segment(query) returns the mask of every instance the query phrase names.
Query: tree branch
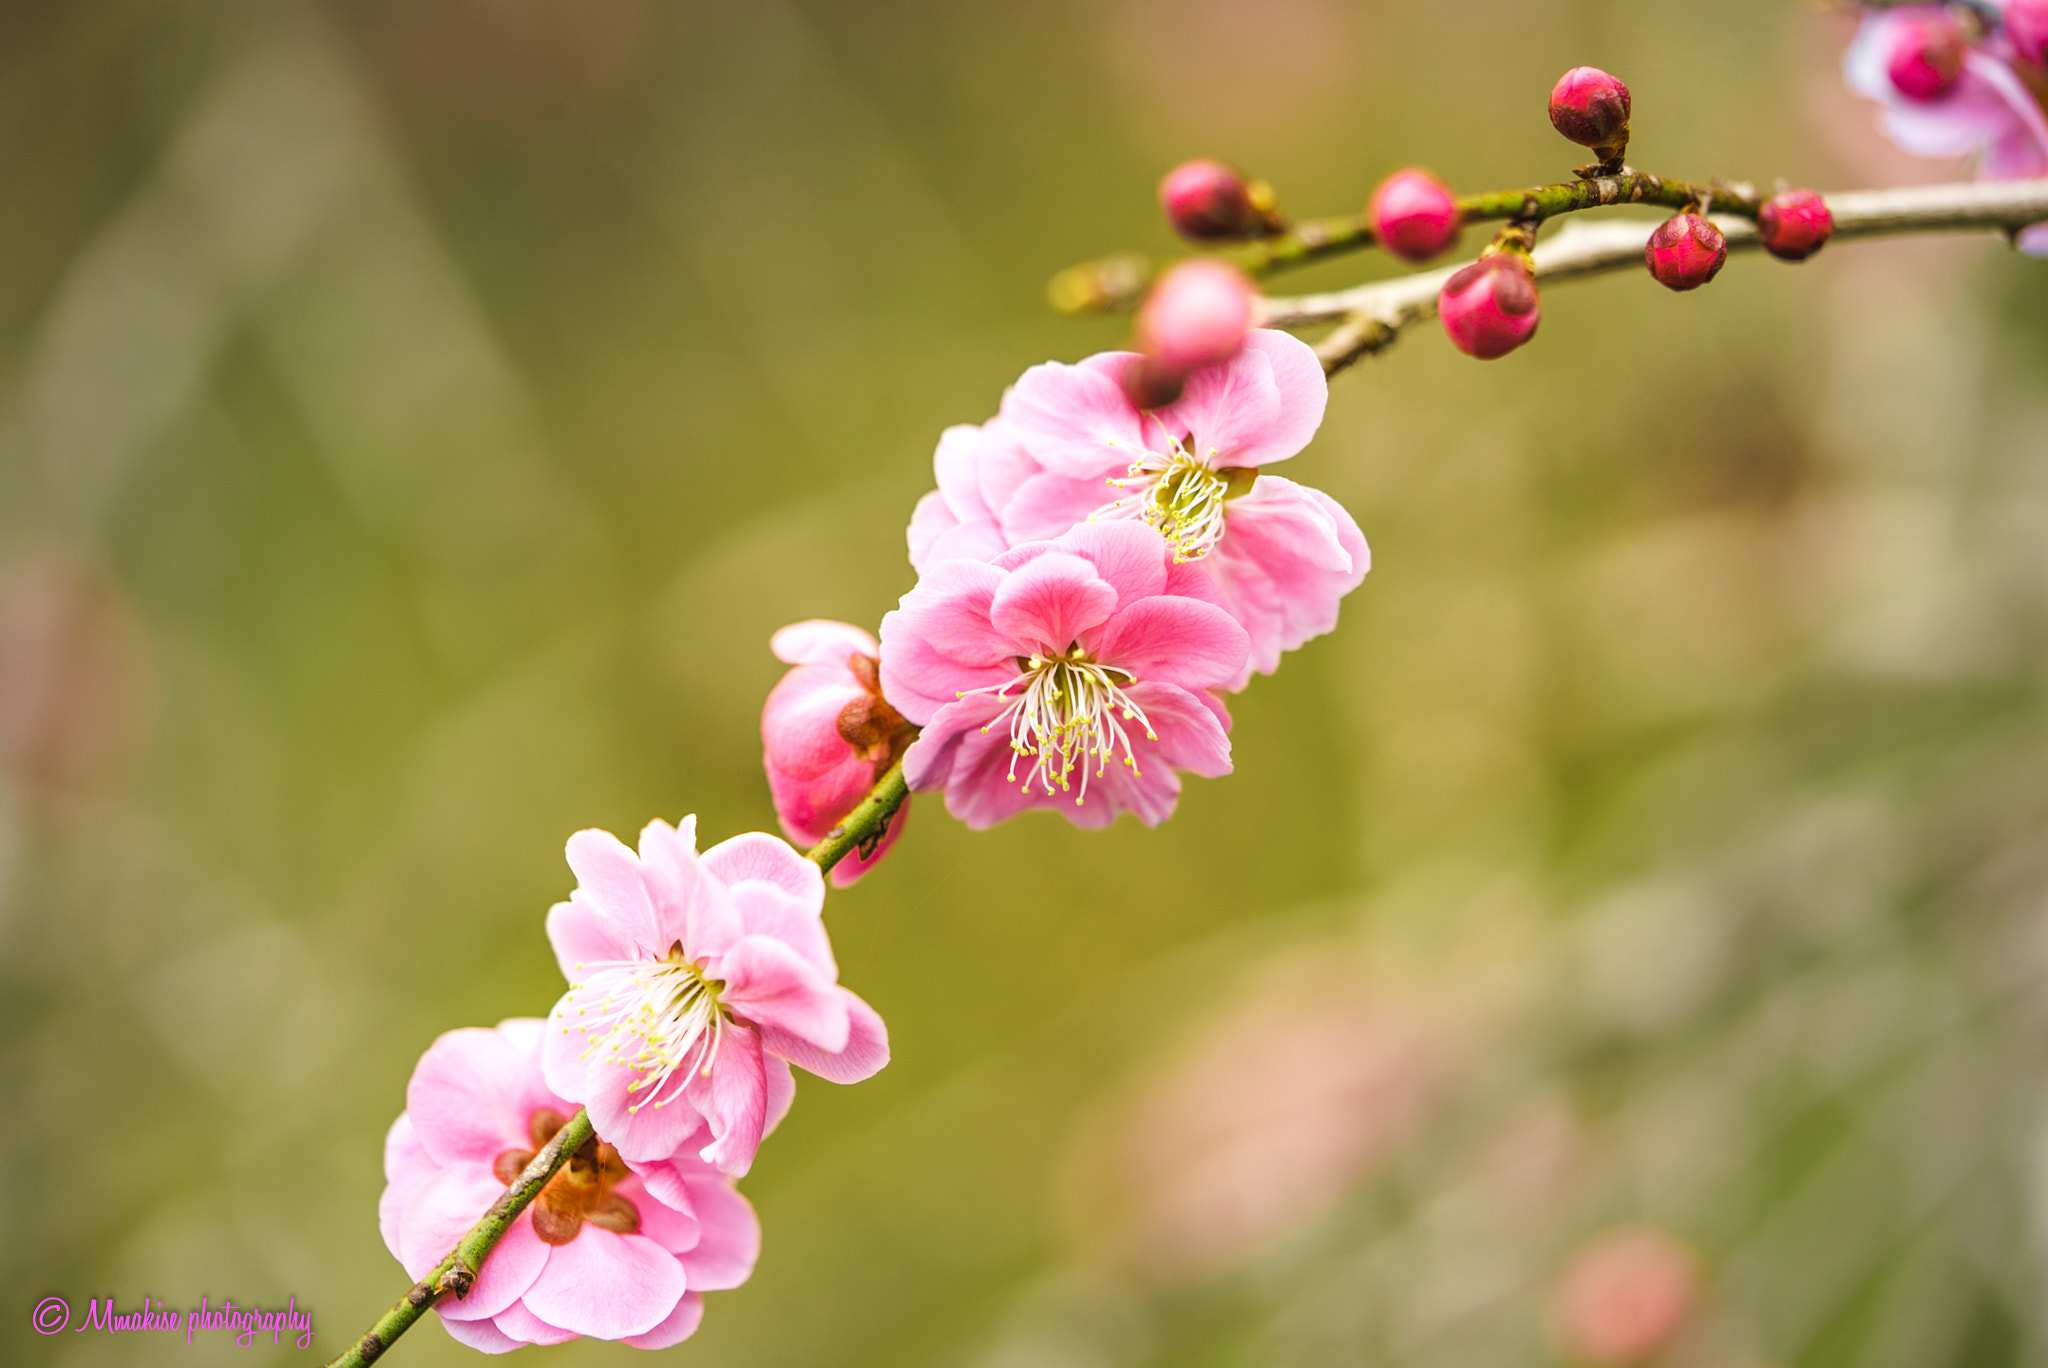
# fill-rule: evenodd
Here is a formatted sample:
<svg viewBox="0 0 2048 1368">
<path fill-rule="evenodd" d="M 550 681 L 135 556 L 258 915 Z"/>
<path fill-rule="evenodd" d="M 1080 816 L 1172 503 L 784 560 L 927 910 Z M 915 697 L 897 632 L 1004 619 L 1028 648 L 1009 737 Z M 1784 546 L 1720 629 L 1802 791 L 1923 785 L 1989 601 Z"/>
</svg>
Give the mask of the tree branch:
<svg viewBox="0 0 2048 1368">
<path fill-rule="evenodd" d="M 1994 229 L 2010 234 L 2048 219 L 2048 178 L 2034 180 L 1945 184 L 1834 193 L 1824 197 L 1833 216 L 1835 240 L 1921 232 Z M 1440 288 L 1465 262 L 1455 266 L 1328 293 L 1263 300 L 1259 320 L 1263 326 L 1296 327 L 1338 319 L 1340 325 L 1316 346 L 1328 374 L 1386 348 L 1406 327 L 1435 315 Z M 1572 223 L 1534 250 L 1538 278 L 1547 283 L 1642 268 L 1644 248 L 1655 221 L 1632 219 L 1605 223 Z M 1759 247 L 1755 226 L 1742 218 L 1714 216 L 1733 253 Z"/>
<path fill-rule="evenodd" d="M 519 1177 L 452 1250 L 355 1342 L 329 1364 L 327 1368 L 367 1368 L 446 1294 L 461 1299 L 473 1287 L 484 1260 L 516 1219 L 595 1132 L 586 1110 L 580 1109 L 534 1157 Z M 899 758 L 857 808 L 805 855 L 826 872 L 855 849 L 871 850 L 909 794 Z"/>
</svg>

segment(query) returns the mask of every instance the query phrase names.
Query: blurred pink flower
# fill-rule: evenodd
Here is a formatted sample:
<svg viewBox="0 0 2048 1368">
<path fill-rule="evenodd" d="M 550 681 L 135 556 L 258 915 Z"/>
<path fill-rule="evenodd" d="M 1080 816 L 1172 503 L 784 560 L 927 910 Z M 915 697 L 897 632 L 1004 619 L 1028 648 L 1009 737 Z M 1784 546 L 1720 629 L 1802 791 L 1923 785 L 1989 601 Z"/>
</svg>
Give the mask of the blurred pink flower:
<svg viewBox="0 0 2048 1368">
<path fill-rule="evenodd" d="M 632 1164 L 666 1161 L 688 1142 L 710 1163 L 736 1176 L 747 1171 L 762 1138 L 786 1110 L 792 1096 L 791 1063 L 836 1082 L 855 1083 L 876 1073 L 889 1059 L 885 1026 L 869 1005 L 837 983 L 837 968 L 821 918 L 825 886 L 817 866 L 765 832 L 741 835 L 697 855 L 694 817 L 677 829 L 657 820 L 644 828 L 638 856 L 607 832 L 586 829 L 569 839 L 566 856 L 580 883 L 570 899 L 549 911 L 547 931 L 570 987 L 553 1009 L 543 1059 L 548 1087 L 587 1108 L 598 1131 Z"/>
<path fill-rule="evenodd" d="M 90 781 L 128 754 L 145 728 L 149 707 L 149 675 L 144 636 L 110 577 L 78 553 L 58 545 L 43 545 L 15 553 L 0 576 L 0 754 L 15 772 L 32 783 L 54 789 L 72 788 Z"/>
<path fill-rule="evenodd" d="M 1599 1368 L 1622 1368 L 1652 1360 L 1675 1340 L 1693 1311 L 1699 1295 L 1699 1264 L 1690 1248 L 1665 1231 L 1652 1226 L 1631 1226 L 1609 1231 L 1581 1248 L 1573 1257 L 1559 1285 L 1555 1305 L 1555 1328 L 1567 1358 Z"/>
<path fill-rule="evenodd" d="M 689 1338 L 702 1319 L 704 1291 L 736 1287 L 748 1279 L 759 1251 L 760 1230 L 752 1208 L 727 1178 L 695 1158 L 679 1158 L 644 1174 L 627 1165 L 612 1146 L 593 1138 L 548 1184 L 487 1257 L 469 1294 L 437 1306 L 451 1337 L 491 1354 L 588 1335 L 657 1350 Z M 415 1280 L 436 1265 L 497 1199 L 576 1109 L 543 1082 L 540 1058 L 545 1022 L 514 1018 L 493 1029 L 459 1029 L 440 1036 L 421 1059 L 407 1088 L 407 1107 L 391 1128 L 385 1148 L 386 1187 L 378 1208 L 384 1241 Z"/>
<path fill-rule="evenodd" d="M 1122 1265 L 1152 1281 L 1208 1276 L 1237 1265 L 1322 1214 L 1412 1134 L 1438 1089 L 1448 1045 L 1439 1026 L 1323 953 L 1288 956 L 1267 969 L 1254 991 L 1210 1024 L 1186 1052 L 1147 1079 L 1142 1091 L 1084 1132 L 1069 1190 L 1076 1216 Z"/>
<path fill-rule="evenodd" d="M 1242 687 L 1252 672 L 1273 673 L 1282 654 L 1335 627 L 1341 598 L 1361 582 L 1370 565 L 1366 542 L 1346 510 L 1322 493 L 1261 470 L 1302 450 L 1322 422 L 1328 387 L 1312 349 L 1286 332 L 1254 330 L 1234 360 L 1193 373 L 1176 403 L 1146 411 L 1133 406 L 1120 384 L 1134 356 L 1104 352 L 1074 365 L 1047 363 L 1028 370 L 1005 396 L 999 417 L 982 428 L 956 427 L 943 436 L 934 463 L 940 489 L 921 500 L 909 532 L 913 565 L 921 570 L 952 556 L 990 561 L 1005 549 L 1056 537 L 1085 521 L 1139 520 L 1159 530 L 1180 560 L 1201 561 L 1213 575 L 1219 602 L 1248 632 L 1252 648 L 1245 668 L 1229 687 Z"/>
<path fill-rule="evenodd" d="M 1979 155 L 1979 178 L 1991 180 L 2022 179 L 2048 175 L 2048 120 L 2039 97 L 2020 73 L 2012 45 L 2002 33 L 1993 32 L 1971 45 L 1943 4 L 1901 6 L 1871 13 L 1864 19 L 1845 56 L 1844 72 L 1851 89 L 1884 105 L 1884 130 L 1901 148 L 1924 157 Z M 2020 247 L 2032 255 L 2048 255 L 2048 224 L 2021 233 Z M 1960 65 L 1951 75 L 1950 55 L 1938 38 L 1946 36 L 1961 44 Z"/>
<path fill-rule="evenodd" d="M 761 725 L 766 773 L 780 822 L 791 841 L 814 845 L 859 804 L 915 737 L 915 729 L 880 695 L 878 645 L 870 634 L 846 623 L 812 619 L 780 629 L 770 641 L 775 658 L 794 666 L 772 690 L 764 707 Z M 847 887 L 878 862 L 901 833 L 910 807 L 903 803 L 876 844 L 847 855 L 832 870 L 833 885 Z"/>
<path fill-rule="evenodd" d="M 933 562 L 881 625 L 883 691 L 924 731 L 904 757 L 912 791 L 945 789 L 948 812 L 979 830 L 1031 807 L 1055 806 L 1079 826 L 1100 828 L 1127 810 L 1151 826 L 1171 816 L 1180 790 L 1179 769 L 1213 778 L 1229 772 L 1228 713 L 1213 691 L 1241 675 L 1248 650 L 1246 633 L 1213 601 L 1214 589 L 1201 566 L 1176 560 L 1162 534 L 1141 522 L 1085 523 L 1057 539 L 1020 546 L 987 563 L 958 559 Z"/>
</svg>

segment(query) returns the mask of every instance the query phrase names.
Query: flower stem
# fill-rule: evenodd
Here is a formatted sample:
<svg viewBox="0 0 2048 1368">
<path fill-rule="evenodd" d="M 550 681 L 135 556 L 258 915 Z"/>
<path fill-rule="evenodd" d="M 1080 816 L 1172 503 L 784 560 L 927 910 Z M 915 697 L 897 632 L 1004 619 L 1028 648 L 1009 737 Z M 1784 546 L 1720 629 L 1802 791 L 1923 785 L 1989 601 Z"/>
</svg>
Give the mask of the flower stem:
<svg viewBox="0 0 2048 1368">
<path fill-rule="evenodd" d="M 886 772 L 864 800 L 806 854 L 827 873 L 843 858 L 856 850 L 870 852 L 909 795 L 900 757 Z"/>
<path fill-rule="evenodd" d="M 452 1294 L 459 1300 L 473 1287 L 484 1260 L 516 1219 L 595 1132 L 586 1110 L 580 1109 L 534 1157 L 519 1177 L 441 1262 L 437 1264 L 352 1345 L 329 1364 L 327 1368 L 360 1368 L 373 1363 L 444 1296 Z M 880 779 L 867 798 L 806 855 L 826 872 L 855 849 L 872 847 L 909 794 L 899 758 Z"/>
</svg>

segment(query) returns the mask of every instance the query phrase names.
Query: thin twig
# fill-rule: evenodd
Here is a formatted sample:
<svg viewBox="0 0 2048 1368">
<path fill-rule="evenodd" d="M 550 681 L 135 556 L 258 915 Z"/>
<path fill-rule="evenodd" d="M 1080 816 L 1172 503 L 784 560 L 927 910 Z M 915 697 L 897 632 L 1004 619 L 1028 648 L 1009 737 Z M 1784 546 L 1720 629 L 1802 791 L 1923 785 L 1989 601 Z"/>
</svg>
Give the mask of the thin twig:
<svg viewBox="0 0 2048 1368">
<path fill-rule="evenodd" d="M 1946 184 L 1834 193 L 1824 197 L 1834 218 L 1835 240 L 1934 231 L 1996 230 L 2012 234 L 2048 219 L 2048 178 L 2034 180 Z M 1435 315 L 1439 290 L 1463 264 L 1323 294 L 1263 300 L 1260 321 L 1265 326 L 1294 327 L 1336 320 L 1341 322 L 1316 348 L 1328 373 L 1388 347 L 1406 327 Z M 1535 249 L 1537 276 L 1547 283 L 1642 268 L 1644 248 L 1655 221 L 1630 219 L 1599 223 L 1573 222 Z M 1743 218 L 1714 215 L 1732 253 L 1759 247 L 1755 226 Z"/>
<path fill-rule="evenodd" d="M 596 1134 L 586 1111 L 580 1108 L 458 1244 L 353 1344 L 329 1364 L 327 1368 L 367 1368 L 444 1296 L 464 1297 L 474 1285 L 485 1258 L 551 1179 Z M 909 794 L 899 758 L 860 805 L 805 855 L 827 873 L 844 856 L 861 847 L 871 850 Z"/>
</svg>

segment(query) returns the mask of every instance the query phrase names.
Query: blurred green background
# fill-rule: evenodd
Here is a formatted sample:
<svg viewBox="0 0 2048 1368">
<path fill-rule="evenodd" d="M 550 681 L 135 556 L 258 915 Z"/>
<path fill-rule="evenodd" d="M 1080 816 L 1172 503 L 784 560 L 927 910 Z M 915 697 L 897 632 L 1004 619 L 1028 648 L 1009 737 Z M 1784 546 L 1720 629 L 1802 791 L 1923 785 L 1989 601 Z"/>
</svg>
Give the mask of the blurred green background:
<svg viewBox="0 0 2048 1368">
<path fill-rule="evenodd" d="M 1268 175 L 1299 214 L 1350 209 L 1392 167 L 1418 161 L 1471 190 L 1558 178 L 1577 158 L 1541 113 L 1557 73 L 1593 61 L 1631 82 L 1639 166 L 1836 187 L 1944 179 L 1960 170 L 1891 153 L 1833 73 L 1851 21 L 1791 3 L 1108 0 L 1020 5 L 931 0 L 370 0 L 331 4 L 110 2 L 0 12 L 0 1158 L 0 1360 L 73 1365 L 325 1360 L 404 1288 L 374 1228 L 381 1144 L 417 1055 L 443 1029 L 544 1013 L 561 988 L 540 917 L 573 883 L 559 852 L 571 830 L 698 814 L 707 839 L 772 825 L 756 732 L 774 628 L 813 615 L 872 624 L 910 584 L 902 533 L 943 425 L 984 419 L 1022 367 L 1119 343 L 1120 322 L 1052 317 L 1041 288 L 1058 266 L 1119 247 L 1168 251 L 1151 187 L 1182 156 L 1220 154 Z M 1982 239 L 1839 245 L 1801 269 L 1746 257 L 1694 296 L 1631 275 L 1551 291 L 1537 343 L 1493 365 L 1457 357 L 1431 326 L 1337 382 L 1322 435 L 1286 472 L 1344 500 L 1376 552 L 1341 626 L 1235 702 L 1237 774 L 1192 785 L 1168 827 L 1083 834 L 1041 813 L 977 836 L 922 801 L 896 855 L 828 909 L 844 979 L 887 1016 L 895 1062 L 852 1090 L 811 1080 L 746 1183 L 768 1232 L 758 1273 L 667 1359 L 728 1366 L 1548 1365 L 1561 1357 L 1552 1292 L 1574 1249 L 1616 1223 L 1655 1222 L 1696 1250 L 1704 1285 L 1667 1362 L 1683 1368 L 1997 1368 L 2043 1361 L 2048 1123 L 2048 269 Z M 29 1331 L 29 1307 L 48 1294 L 311 1307 L 311 1352 Z M 478 1361 L 427 1322 L 391 1363 Z M 637 1362 L 636 1350 L 585 1342 L 522 1354 L 568 1365 Z M 1386 270 L 1353 260 L 1296 279 L 1307 288 Z"/>
</svg>

